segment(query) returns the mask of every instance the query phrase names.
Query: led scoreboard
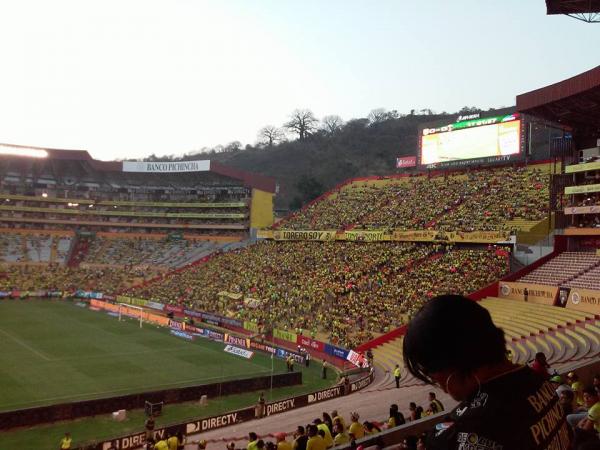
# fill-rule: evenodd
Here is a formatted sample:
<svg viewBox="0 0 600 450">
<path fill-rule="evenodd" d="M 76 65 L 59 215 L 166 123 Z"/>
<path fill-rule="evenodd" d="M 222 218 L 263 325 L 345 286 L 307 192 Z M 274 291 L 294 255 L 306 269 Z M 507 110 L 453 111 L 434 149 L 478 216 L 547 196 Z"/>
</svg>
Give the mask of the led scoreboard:
<svg viewBox="0 0 600 450">
<path fill-rule="evenodd" d="M 420 165 L 432 165 L 448 163 L 454 161 L 507 156 L 519 154 L 521 149 L 521 119 L 518 113 L 498 116 L 479 118 L 478 115 L 462 117 L 456 122 L 435 127 L 422 129 L 420 139 Z"/>
</svg>

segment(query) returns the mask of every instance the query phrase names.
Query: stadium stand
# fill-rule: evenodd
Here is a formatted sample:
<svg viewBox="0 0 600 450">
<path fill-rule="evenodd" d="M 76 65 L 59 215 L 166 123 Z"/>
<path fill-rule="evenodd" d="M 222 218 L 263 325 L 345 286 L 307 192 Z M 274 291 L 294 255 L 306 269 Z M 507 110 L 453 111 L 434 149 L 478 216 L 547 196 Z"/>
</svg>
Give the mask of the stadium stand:
<svg viewBox="0 0 600 450">
<path fill-rule="evenodd" d="M 171 241 L 152 239 L 132 238 L 105 238 L 99 236 L 92 240 L 91 244 L 81 263 L 85 264 L 122 265 L 128 266 L 135 265 L 146 265 L 170 268 L 177 268 L 191 263 L 217 250 L 222 246 L 218 243 L 211 241 Z"/>
<path fill-rule="evenodd" d="M 357 180 L 342 186 L 299 212 L 278 223 L 276 227 L 297 230 L 314 229 L 318 230 L 355 228 L 362 229 L 435 229 L 449 231 L 513 230 L 518 229 L 519 220 L 535 223 L 547 216 L 549 188 L 549 166 L 543 165 L 515 168 L 483 169 L 461 173 L 391 178 L 368 181 Z"/>
<path fill-rule="evenodd" d="M 588 271 L 597 267 L 600 263 L 600 257 L 594 253 L 590 252 L 564 252 L 540 267 L 523 277 L 520 281 L 525 282 L 558 286 L 567 283 L 572 280 L 582 276 Z M 587 276 L 581 280 L 588 280 Z"/>
<path fill-rule="evenodd" d="M 233 317 L 275 327 L 309 333 L 337 344 L 353 347 L 374 337 L 374 333 L 384 333 L 403 324 L 424 301 L 437 293 L 460 287 L 460 292 L 467 293 L 476 290 L 508 272 L 507 258 L 487 249 L 464 249 L 436 244 L 325 242 L 278 242 L 268 241 L 216 256 L 206 263 L 168 274 L 155 282 L 127 290 L 128 295 L 147 299 L 186 305 L 204 311 L 226 313 Z"/>
<path fill-rule="evenodd" d="M 575 278 L 565 283 L 565 286 L 571 287 L 575 287 L 594 290 L 600 290 L 600 266 L 596 265 L 595 267 Z"/>
</svg>

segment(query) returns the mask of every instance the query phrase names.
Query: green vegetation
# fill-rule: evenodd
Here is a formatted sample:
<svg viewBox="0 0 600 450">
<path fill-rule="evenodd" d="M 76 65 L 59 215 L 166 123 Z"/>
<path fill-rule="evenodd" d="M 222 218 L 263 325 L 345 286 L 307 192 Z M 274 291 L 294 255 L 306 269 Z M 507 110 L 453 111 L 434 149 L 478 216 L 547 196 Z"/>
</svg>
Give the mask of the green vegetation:
<svg viewBox="0 0 600 450">
<path fill-rule="evenodd" d="M 404 113 L 394 110 L 374 109 L 365 117 L 343 121 L 341 117 L 334 115 L 320 117 L 309 110 L 297 110 L 291 113 L 288 122 L 280 127 L 269 125 L 258 131 L 258 143 L 244 147 L 237 141 L 211 148 L 204 148 L 199 152 L 191 152 L 182 157 L 149 155 L 145 160 L 191 160 L 208 158 L 236 168 L 274 177 L 280 185 L 280 191 L 276 198 L 276 207 L 281 209 L 296 208 L 349 178 L 377 175 L 389 175 L 397 172 L 395 165 L 397 157 L 417 154 L 419 138 L 418 133 L 419 127 L 425 124 L 454 117 L 458 114 L 469 114 L 483 111 L 476 107 L 466 106 L 455 113 L 437 113 L 429 109 L 414 110 Z"/>
<path fill-rule="evenodd" d="M 4 301 L 0 302 L 0 351 L 3 355 L 3 364 L 0 370 L 0 410 L 4 411 L 31 406 L 110 396 L 142 391 L 210 382 L 219 379 L 233 379 L 270 373 L 272 360 L 268 355 L 257 353 L 250 361 L 222 352 L 223 345 L 200 338 L 192 343 L 172 336 L 164 329 L 145 324 L 141 331 L 135 321 L 119 322 L 113 317 L 74 306 L 71 302 L 42 300 Z M 77 444 L 124 434 L 143 429 L 143 410 L 128 411 L 128 419 L 124 422 L 115 422 L 107 415 L 4 432 L 0 432 L 0 448 L 41 449 L 53 449 L 64 432 L 70 430 Z M 157 422 L 159 426 L 199 417 L 203 417 L 255 404 L 258 394 L 253 393 L 209 399 L 209 405 L 201 408 L 197 402 L 165 406 L 164 413 Z M 313 391 L 330 384 L 333 380 L 321 380 L 318 366 L 314 364 L 311 368 L 303 370 L 303 385 L 265 392 L 267 401 Z M 285 371 L 285 362 L 274 359 L 275 374 Z"/>
</svg>

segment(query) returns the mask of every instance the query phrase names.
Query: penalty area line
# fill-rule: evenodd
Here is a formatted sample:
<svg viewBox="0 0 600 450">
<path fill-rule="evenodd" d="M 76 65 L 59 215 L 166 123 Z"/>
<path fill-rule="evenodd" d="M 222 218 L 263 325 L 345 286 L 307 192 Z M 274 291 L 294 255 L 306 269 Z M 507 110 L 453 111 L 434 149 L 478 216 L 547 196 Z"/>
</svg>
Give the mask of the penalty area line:
<svg viewBox="0 0 600 450">
<path fill-rule="evenodd" d="M 0 333 L 1 333 L 6 336 L 10 339 L 18 344 L 36 355 L 46 361 L 52 361 L 52 359 L 42 353 L 34 348 L 23 341 L 0 328 Z"/>
</svg>

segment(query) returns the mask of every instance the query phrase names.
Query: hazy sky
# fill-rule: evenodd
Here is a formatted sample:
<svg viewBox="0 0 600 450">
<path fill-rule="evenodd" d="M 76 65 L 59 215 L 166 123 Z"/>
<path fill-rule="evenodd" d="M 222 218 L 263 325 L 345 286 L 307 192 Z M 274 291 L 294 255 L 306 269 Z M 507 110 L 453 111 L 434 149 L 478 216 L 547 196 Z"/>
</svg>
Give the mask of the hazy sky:
<svg viewBox="0 0 600 450">
<path fill-rule="evenodd" d="M 179 154 L 236 140 L 254 144 L 258 129 L 267 124 L 281 125 L 294 108 L 311 108 L 318 117 L 335 113 L 346 119 L 366 116 L 370 110 L 380 107 L 406 112 L 414 108 L 453 111 L 467 104 L 487 108 L 513 105 L 517 94 L 575 75 L 599 64 L 600 27 L 561 16 L 546 16 L 544 0 L 428 0 L 293 0 L 185 0 L 53 1 L 0 0 L 0 142 L 62 148 L 87 149 L 97 159 L 140 157 L 151 154 Z"/>
</svg>

